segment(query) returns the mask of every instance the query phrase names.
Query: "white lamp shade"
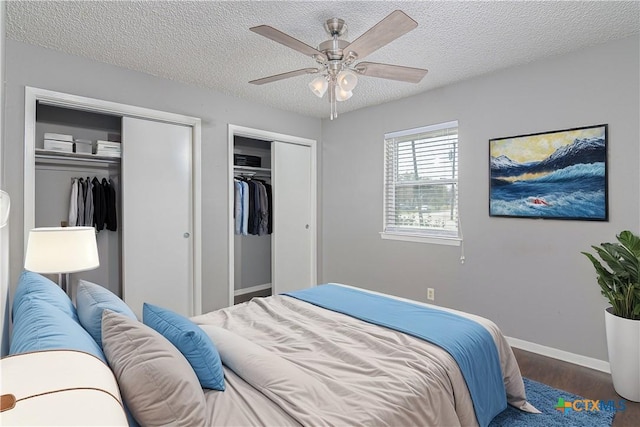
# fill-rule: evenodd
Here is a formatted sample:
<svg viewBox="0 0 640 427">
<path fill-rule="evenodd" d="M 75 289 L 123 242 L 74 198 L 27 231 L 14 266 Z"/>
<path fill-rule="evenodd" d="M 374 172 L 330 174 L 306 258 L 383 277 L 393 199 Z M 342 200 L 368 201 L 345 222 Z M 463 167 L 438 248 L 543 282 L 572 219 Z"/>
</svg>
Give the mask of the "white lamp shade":
<svg viewBox="0 0 640 427">
<path fill-rule="evenodd" d="M 343 90 L 340 86 L 336 86 L 335 91 L 336 96 L 336 100 L 340 102 L 348 100 L 353 94 L 353 92 Z"/>
<path fill-rule="evenodd" d="M 339 87 L 346 92 L 352 91 L 356 86 L 358 82 L 358 77 L 353 71 L 349 70 L 344 70 L 337 74 L 337 82 Z"/>
<path fill-rule="evenodd" d="M 326 78 L 322 77 L 318 77 L 309 83 L 309 87 L 314 94 L 319 97 L 322 98 L 326 91 L 327 91 L 328 85 Z"/>
<path fill-rule="evenodd" d="M 72 273 L 94 269 L 99 266 L 99 261 L 95 231 L 94 227 L 44 227 L 32 229 L 29 234 L 25 259 L 24 269 L 34 272 L 47 274 L 58 273 Z"/>
</svg>

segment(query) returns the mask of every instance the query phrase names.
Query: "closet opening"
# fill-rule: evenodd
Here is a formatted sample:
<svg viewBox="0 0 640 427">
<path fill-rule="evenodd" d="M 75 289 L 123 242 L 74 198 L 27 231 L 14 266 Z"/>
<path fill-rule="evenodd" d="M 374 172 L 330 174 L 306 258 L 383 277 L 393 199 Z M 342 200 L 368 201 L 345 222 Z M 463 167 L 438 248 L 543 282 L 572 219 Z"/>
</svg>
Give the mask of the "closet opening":
<svg viewBox="0 0 640 427">
<path fill-rule="evenodd" d="M 228 271 L 228 305 L 232 306 L 255 297 L 274 295 L 311 287 L 317 285 L 316 252 L 317 233 L 316 224 L 316 140 L 234 125 L 230 124 L 228 136 L 228 216 L 229 220 L 228 233 L 229 256 Z M 244 234 L 237 221 L 238 212 L 242 212 L 242 206 L 236 206 L 237 197 L 236 184 L 254 181 L 264 186 L 264 192 L 253 192 L 267 201 L 268 210 L 259 212 L 262 221 L 252 235 L 248 228 Z M 254 228 L 256 217 L 248 218 L 249 223 L 254 219 Z"/>
<path fill-rule="evenodd" d="M 34 214 L 34 227 L 80 226 L 95 226 L 98 231 L 96 236 L 100 265 L 97 269 L 73 274 L 69 284 L 74 287 L 80 279 L 102 284 L 117 295 L 122 296 L 121 277 L 121 228 L 118 223 L 121 219 L 121 173 L 119 152 L 112 156 L 96 155 L 96 141 L 112 141 L 116 147 L 120 146 L 122 125 L 120 116 L 111 115 L 47 104 L 37 101 L 35 107 L 35 181 Z"/>
<path fill-rule="evenodd" d="M 116 220 L 102 227 L 96 220 L 100 267 L 94 270 L 69 274 L 72 296 L 80 278 L 105 287 L 122 298 L 140 318 L 143 302 L 150 302 L 186 316 L 199 315 L 202 311 L 201 254 L 201 174 L 200 169 L 201 119 L 167 112 L 31 87 L 25 87 L 24 180 L 24 230 L 23 251 L 26 247 L 30 230 L 35 227 L 58 226 L 79 221 L 80 209 L 76 218 L 72 218 L 73 184 L 81 179 L 111 184 L 115 190 Z M 149 176 L 163 177 L 162 185 L 149 185 Z M 85 216 L 77 225 L 92 223 L 90 214 Z M 166 204 L 166 193 L 172 194 L 172 204 Z M 148 215 L 160 211 L 164 215 Z M 174 153 L 186 153 L 178 157 Z"/>
<path fill-rule="evenodd" d="M 272 208 L 271 165 L 271 142 L 240 136 L 234 136 L 233 161 L 234 191 L 234 304 L 242 303 L 256 297 L 264 297 L 272 295 L 271 247 L 272 243 L 271 238 L 273 222 Z"/>
</svg>

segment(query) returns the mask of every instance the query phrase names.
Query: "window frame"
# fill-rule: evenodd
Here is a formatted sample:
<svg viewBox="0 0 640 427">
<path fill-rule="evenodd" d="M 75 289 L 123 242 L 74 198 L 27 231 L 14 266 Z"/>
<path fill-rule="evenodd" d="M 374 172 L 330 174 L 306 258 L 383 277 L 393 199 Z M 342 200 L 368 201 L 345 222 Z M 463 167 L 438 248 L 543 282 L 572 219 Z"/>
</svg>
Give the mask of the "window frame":
<svg viewBox="0 0 640 427">
<path fill-rule="evenodd" d="M 387 181 L 388 173 L 387 142 L 389 139 L 393 139 L 422 134 L 455 127 L 459 129 L 458 120 L 446 122 L 410 129 L 388 133 L 384 135 L 383 154 L 384 170 L 383 181 L 383 218 L 382 231 L 380 235 L 382 239 L 455 246 L 460 246 L 462 241 L 462 236 L 460 224 L 459 199 L 459 175 L 454 179 L 450 179 L 440 182 L 436 185 L 454 185 L 456 189 L 456 208 L 457 214 L 456 235 L 445 233 L 440 234 L 435 230 L 420 230 L 407 227 L 403 231 L 402 227 L 395 227 L 399 229 L 388 230 L 388 225 L 387 217 L 388 213 L 387 198 L 387 191 L 388 185 Z M 456 143 L 458 153 L 458 157 L 455 167 L 459 170 L 459 131 Z"/>
</svg>

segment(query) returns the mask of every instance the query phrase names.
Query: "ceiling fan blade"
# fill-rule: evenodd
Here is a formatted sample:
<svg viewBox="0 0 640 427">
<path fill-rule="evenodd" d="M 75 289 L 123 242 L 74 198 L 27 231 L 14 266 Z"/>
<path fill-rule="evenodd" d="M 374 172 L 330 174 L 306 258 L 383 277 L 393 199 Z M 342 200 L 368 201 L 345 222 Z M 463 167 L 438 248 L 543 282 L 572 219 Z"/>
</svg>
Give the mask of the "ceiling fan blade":
<svg viewBox="0 0 640 427">
<path fill-rule="evenodd" d="M 260 85 L 277 81 L 301 75 L 308 74 L 313 74 L 318 72 L 320 70 L 317 68 L 306 68 L 284 73 L 279 74 L 255 80 L 250 81 L 251 84 Z"/>
<path fill-rule="evenodd" d="M 345 52 L 353 51 L 358 55 L 358 59 L 362 59 L 373 52 L 417 27 L 418 23 L 400 10 L 396 10 L 359 37 L 349 45 L 342 50 Z"/>
<path fill-rule="evenodd" d="M 429 70 L 425 69 L 409 67 L 371 62 L 360 62 L 355 66 L 355 70 L 360 74 L 371 77 L 375 77 L 395 80 L 413 83 L 419 83 Z"/>
<path fill-rule="evenodd" d="M 314 48 L 270 26 L 264 25 L 253 27 L 250 30 L 265 37 L 270 39 L 311 57 L 318 57 L 324 61 L 328 60 L 327 59 L 326 55 Z"/>
</svg>

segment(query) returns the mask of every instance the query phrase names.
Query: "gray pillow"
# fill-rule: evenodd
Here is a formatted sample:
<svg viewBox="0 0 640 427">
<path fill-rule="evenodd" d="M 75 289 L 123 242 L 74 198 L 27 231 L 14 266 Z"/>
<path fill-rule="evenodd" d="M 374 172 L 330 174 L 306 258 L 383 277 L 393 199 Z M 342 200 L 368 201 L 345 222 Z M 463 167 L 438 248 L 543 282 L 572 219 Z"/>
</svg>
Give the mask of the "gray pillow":
<svg viewBox="0 0 640 427">
<path fill-rule="evenodd" d="M 148 426 L 180 425 L 185 426 L 207 425 L 204 394 L 198 379 L 187 360 L 166 338 L 147 326 L 124 315 L 104 309 L 102 320 L 102 340 L 104 353 L 117 379 L 123 398 L 134 417 L 141 425 Z"/>
</svg>

